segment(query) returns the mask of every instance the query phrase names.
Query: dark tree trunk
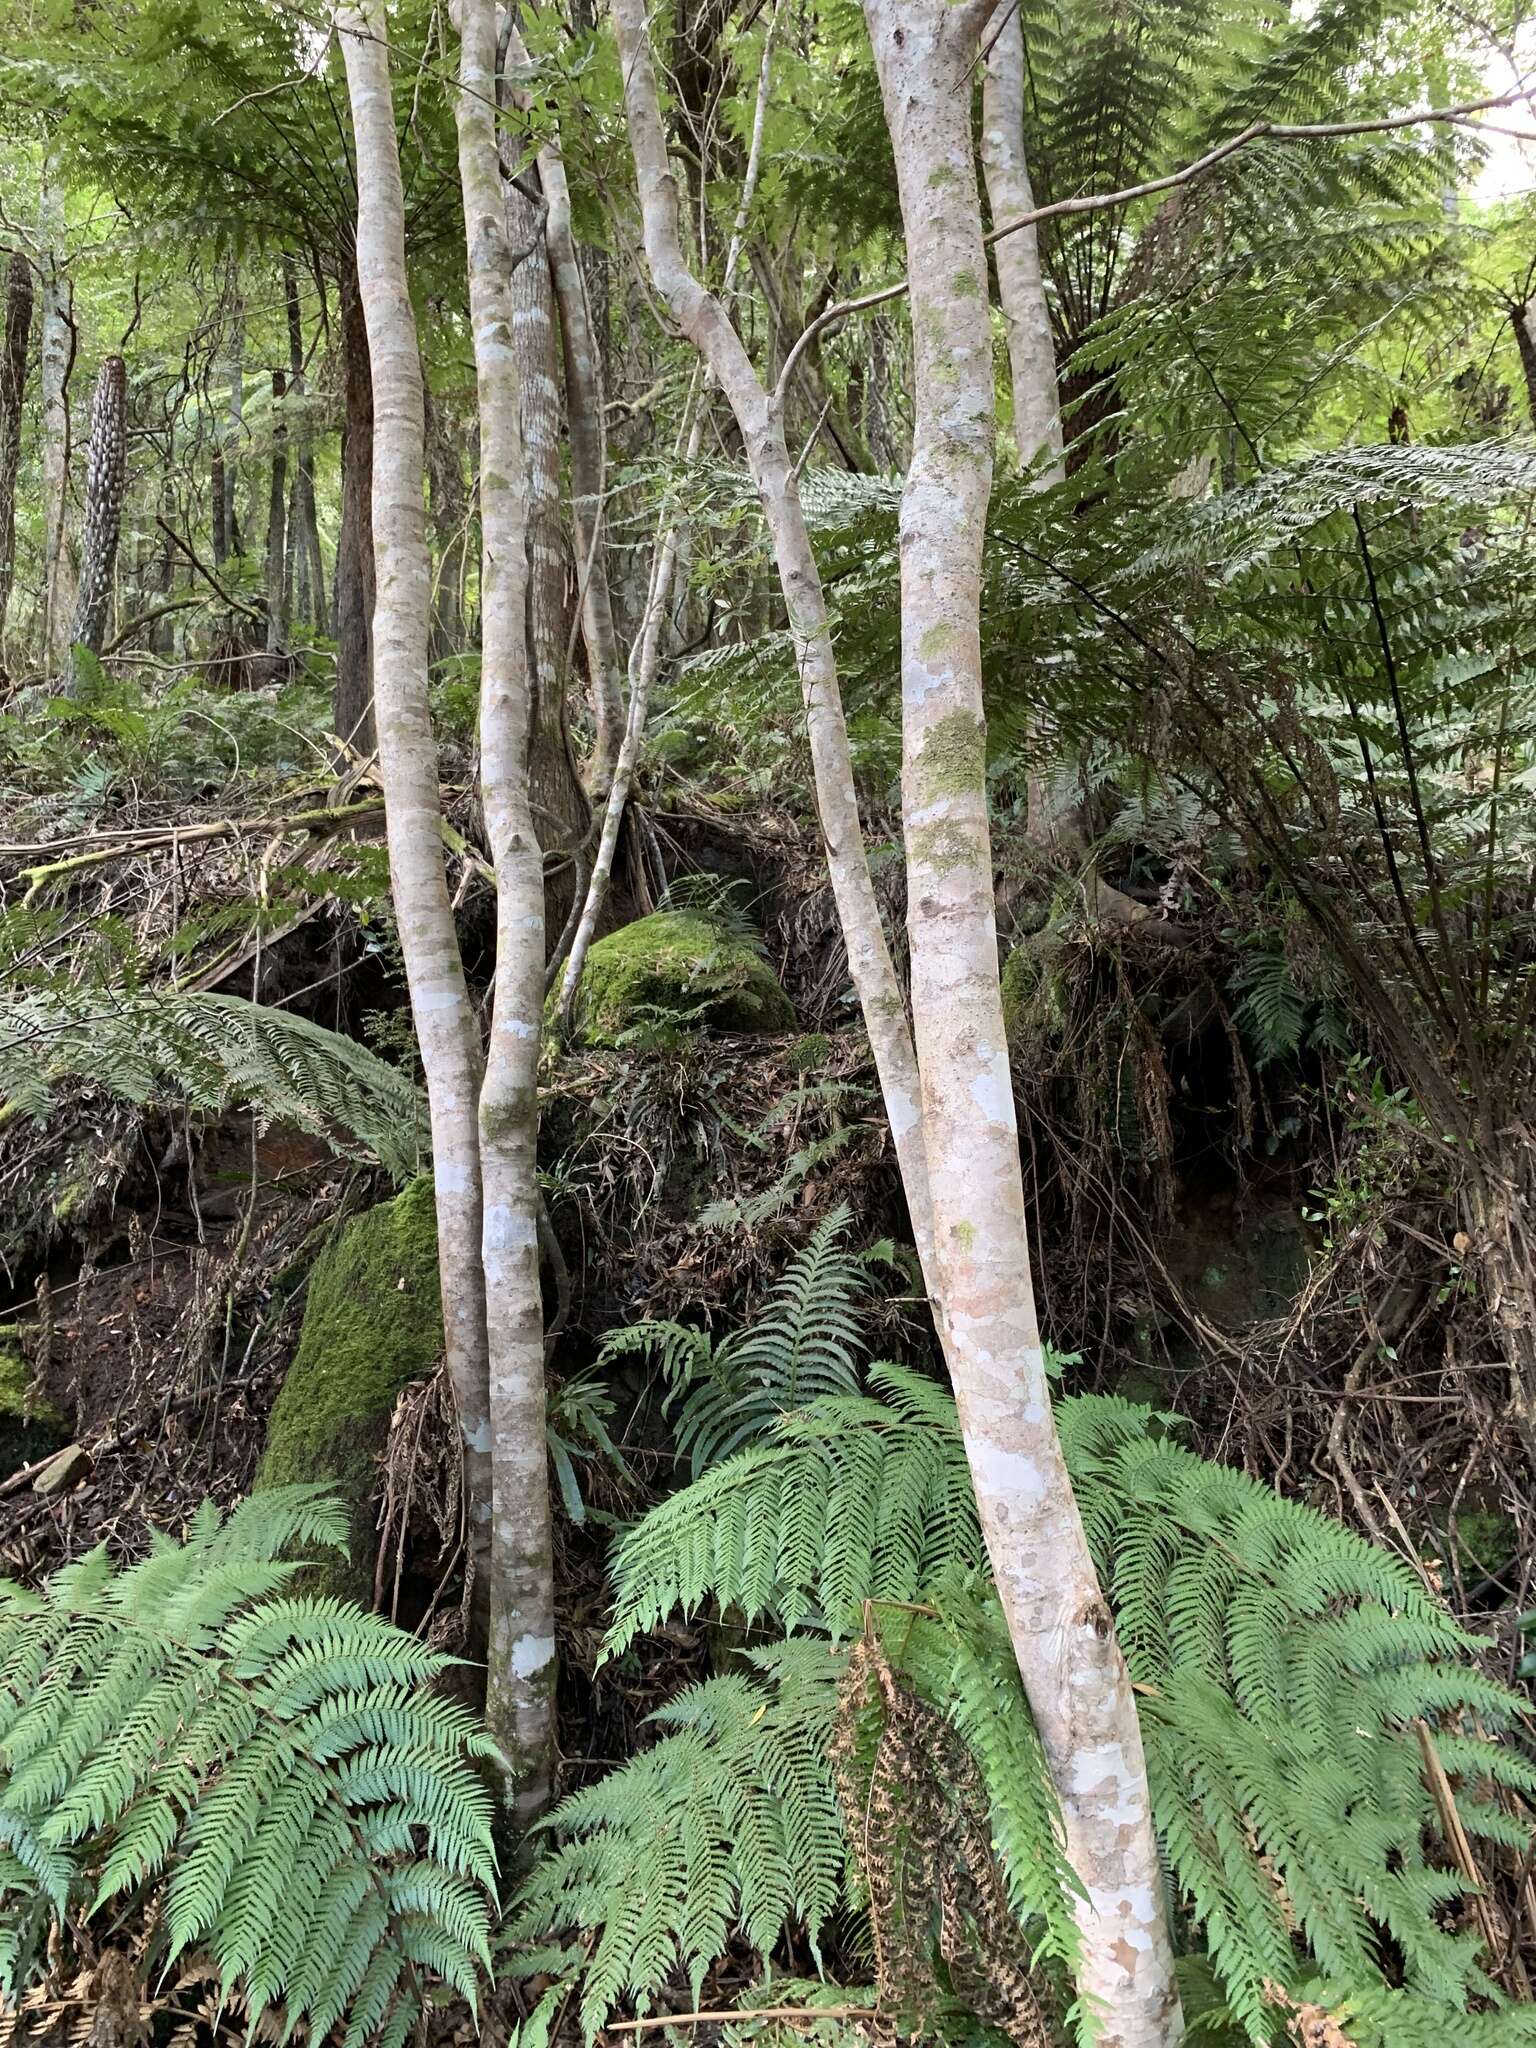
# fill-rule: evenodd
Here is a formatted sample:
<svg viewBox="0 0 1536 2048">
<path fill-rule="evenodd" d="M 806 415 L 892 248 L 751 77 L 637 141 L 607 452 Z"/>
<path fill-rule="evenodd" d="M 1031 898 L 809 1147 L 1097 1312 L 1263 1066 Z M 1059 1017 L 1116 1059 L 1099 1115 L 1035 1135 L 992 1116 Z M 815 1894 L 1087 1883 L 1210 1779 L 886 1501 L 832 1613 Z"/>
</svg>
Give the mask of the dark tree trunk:
<svg viewBox="0 0 1536 2048">
<path fill-rule="evenodd" d="M 212 452 L 210 468 L 210 487 L 212 550 L 216 567 L 224 562 L 229 552 L 226 519 L 225 474 L 222 447 L 216 445 Z"/>
<path fill-rule="evenodd" d="M 287 623 L 285 578 L 287 550 L 287 428 L 283 405 L 286 394 L 286 374 L 280 370 L 272 370 L 271 379 L 274 418 L 266 548 L 267 652 L 276 652 L 285 644 Z"/>
<path fill-rule="evenodd" d="M 82 536 L 82 565 L 72 637 L 74 646 L 99 656 L 108 616 L 121 523 L 126 475 L 126 371 L 123 357 L 114 355 L 104 360 L 94 393 L 87 458 L 86 499 Z M 73 680 L 77 690 L 82 680 L 77 666 Z"/>
<path fill-rule="evenodd" d="M 34 288 L 30 265 L 19 251 L 12 255 L 8 272 L 3 347 L 0 357 L 0 674 L 4 671 L 4 637 L 14 577 L 15 525 L 15 493 L 20 460 L 22 415 L 34 302 Z"/>
<path fill-rule="evenodd" d="M 1536 332 L 1532 329 L 1536 320 L 1536 301 L 1528 301 L 1511 308 L 1511 319 L 1525 381 L 1527 400 L 1533 423 L 1536 423 Z"/>
<path fill-rule="evenodd" d="M 423 386 L 426 403 L 426 462 L 431 516 L 437 553 L 432 612 L 431 659 L 435 664 L 459 651 L 463 640 L 462 588 L 469 541 L 468 500 L 461 453 L 462 436 L 456 437 L 427 386 L 424 372 Z"/>
<path fill-rule="evenodd" d="M 344 388 L 342 507 L 335 576 L 337 659 L 335 718 L 338 737 L 360 754 L 370 754 L 375 744 L 372 692 L 372 616 L 375 594 L 372 518 L 373 392 L 366 330 L 352 252 L 346 251 L 341 269 L 340 295 Z"/>
<path fill-rule="evenodd" d="M 325 619 L 325 589 L 315 501 L 312 448 L 303 409 L 299 404 L 294 439 L 294 473 L 288 534 L 297 617 L 317 625 Z M 289 351 L 289 389 L 295 400 L 302 400 L 305 390 L 305 362 L 301 308 L 293 259 L 283 258 Z"/>
<path fill-rule="evenodd" d="M 539 208 L 525 189 L 537 176 L 530 167 L 518 183 L 505 185 L 508 232 L 514 252 L 527 252 L 512 274 L 513 342 L 519 376 L 527 486 L 530 628 L 535 684 L 530 728 L 529 784 L 539 836 L 549 857 L 571 852 L 585 841 L 591 822 L 591 808 L 580 775 L 570 731 L 568 689 L 571 615 L 560 499 L 560 410 L 554 292 Z M 551 944 L 564 926 L 574 891 L 574 867 L 554 867 L 546 897 L 546 922 Z M 505 145 L 515 161 L 516 141 Z"/>
</svg>

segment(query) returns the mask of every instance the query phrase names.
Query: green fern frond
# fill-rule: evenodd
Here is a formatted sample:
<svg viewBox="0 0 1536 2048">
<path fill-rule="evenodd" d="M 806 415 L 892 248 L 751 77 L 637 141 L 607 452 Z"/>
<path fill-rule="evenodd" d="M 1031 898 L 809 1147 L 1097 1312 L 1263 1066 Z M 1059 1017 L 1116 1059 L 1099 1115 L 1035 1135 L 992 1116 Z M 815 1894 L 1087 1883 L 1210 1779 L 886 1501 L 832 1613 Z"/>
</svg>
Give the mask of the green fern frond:
<svg viewBox="0 0 1536 2048">
<path fill-rule="evenodd" d="M 289 1012 L 216 993 L 163 994 L 150 991 L 48 988 L 9 997 L 0 1008 L 0 1112 L 45 1117 L 63 1080 L 86 1081 L 132 1103 L 171 1099 L 210 1113 L 240 1105 L 265 1121 L 288 1122 L 318 1133 L 334 1144 L 348 1139 L 402 1180 L 418 1168 L 425 1146 L 422 1098 L 407 1076 L 356 1041 Z"/>
<path fill-rule="evenodd" d="M 380 1617 L 337 1601 L 296 1598 L 284 1590 L 301 1565 L 280 1555 L 296 1544 L 346 1549 L 346 1511 L 312 1487 L 254 1495 L 224 1519 L 206 1503 L 179 1544 L 160 1538 L 142 1564 L 117 1572 L 103 1547 L 57 1573 L 41 1596 L 5 1587 L 0 1610 L 0 1994 L 16 1997 L 37 1967 L 51 1918 L 116 1910 L 124 1896 L 155 1895 L 156 1959 L 166 1965 L 194 1946 L 212 1958 L 225 1997 L 239 1997 L 253 2023 L 272 2005 L 285 2008 L 284 2040 L 303 2022 L 317 2039 L 346 2017 L 348 2042 L 395 2038 L 419 2016 L 427 1980 L 441 1979 L 474 2005 L 485 1968 L 495 1876 L 489 1800 L 470 1762 L 488 1750 L 471 1717 L 429 1689 L 449 1661 Z"/>
</svg>

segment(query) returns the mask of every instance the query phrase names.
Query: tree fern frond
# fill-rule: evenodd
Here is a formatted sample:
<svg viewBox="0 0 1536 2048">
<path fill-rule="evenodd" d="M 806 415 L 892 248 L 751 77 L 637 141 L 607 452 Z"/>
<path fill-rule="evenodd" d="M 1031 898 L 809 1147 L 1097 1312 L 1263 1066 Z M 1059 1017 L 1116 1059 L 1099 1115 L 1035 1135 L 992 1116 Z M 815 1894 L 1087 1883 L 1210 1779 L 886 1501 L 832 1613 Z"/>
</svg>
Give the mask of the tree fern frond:
<svg viewBox="0 0 1536 2048">
<path fill-rule="evenodd" d="M 10 1997 L 26 1986 L 51 1914 L 99 1911 L 137 1890 L 156 1890 L 159 1958 L 167 1964 L 194 1944 L 211 1956 L 225 1996 L 241 1996 L 253 2018 L 276 2002 L 319 2038 L 346 2015 L 351 2041 L 392 2034 L 420 2010 L 424 1975 L 438 1975 L 473 2002 L 488 1953 L 494 1870 L 489 1799 L 468 1761 L 479 1745 L 470 1716 L 428 1690 L 448 1661 L 381 1618 L 336 1601 L 297 1599 L 283 1590 L 297 1567 L 275 1553 L 296 1540 L 344 1548 L 346 1512 L 311 1487 L 266 1492 L 223 1518 L 205 1506 L 180 1545 L 159 1540 L 143 1563 L 116 1572 L 102 1549 L 57 1573 L 40 1599 L 0 1601 L 0 1987 Z"/>
</svg>

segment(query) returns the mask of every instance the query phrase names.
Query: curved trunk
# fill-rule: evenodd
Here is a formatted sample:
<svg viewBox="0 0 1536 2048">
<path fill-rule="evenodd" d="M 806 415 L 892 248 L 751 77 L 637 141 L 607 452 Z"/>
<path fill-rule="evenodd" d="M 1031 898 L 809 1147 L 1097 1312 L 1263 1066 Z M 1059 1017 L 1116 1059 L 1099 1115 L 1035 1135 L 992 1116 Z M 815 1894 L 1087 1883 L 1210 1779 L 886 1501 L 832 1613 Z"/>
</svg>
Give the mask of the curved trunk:
<svg viewBox="0 0 1536 2048">
<path fill-rule="evenodd" d="M 1095 2017 L 1099 2048 L 1165 2048 L 1182 2037 L 1182 2023 L 1135 1702 L 1056 1437 L 1033 1296 L 1017 1127 L 999 984 L 982 702 L 980 608 L 982 552 L 991 480 L 995 401 L 985 261 L 968 110 L 981 26 L 993 0 L 864 0 L 895 158 L 907 247 L 916 384 L 914 443 L 900 514 L 903 788 L 913 1009 L 945 1346 L 994 1577 L 1063 1815 L 1067 1854 L 1081 1882 L 1079 1995 Z"/>
<path fill-rule="evenodd" d="M 516 1814 L 527 1825 L 548 1802 L 554 1757 L 555 1636 L 552 1531 L 546 1454 L 543 1331 L 538 1250 L 537 1069 L 544 988 L 544 887 L 541 849 L 529 802 L 528 570 L 523 492 L 525 463 L 514 352 L 511 262 L 495 135 L 495 0 L 460 0 L 461 86 L 456 105 L 481 435 L 480 469 L 482 666 L 480 724 L 483 811 L 496 874 L 497 942 L 492 1022 L 479 1117 L 484 1202 L 483 1261 L 489 1336 L 491 1446 L 494 1506 L 487 1718 L 490 1732 L 513 1767 Z"/>
<path fill-rule="evenodd" d="M 883 930 L 865 851 L 825 598 L 784 436 L 780 407 L 767 394 L 723 305 L 689 272 L 681 250 L 676 186 L 670 172 L 642 0 L 614 0 L 613 15 L 624 75 L 627 116 L 640 196 L 647 261 L 657 289 L 719 383 L 733 410 L 768 525 L 794 640 L 806 713 L 818 811 L 832 886 L 903 1178 L 916 1243 L 926 1274 L 931 1268 L 932 1239 L 916 1065 L 904 1004 Z"/>
<path fill-rule="evenodd" d="M 463 1439 L 471 1535 L 471 1571 L 482 1618 L 488 1593 L 491 1495 L 487 1335 L 481 1259 L 482 1211 L 477 1109 L 481 1076 L 479 1033 L 466 986 L 445 874 L 437 756 L 430 716 L 427 673 L 430 579 L 423 498 L 423 405 L 418 342 L 405 271 L 403 197 L 391 91 L 384 0 L 361 0 L 338 13 L 356 146 L 358 197 L 355 286 L 372 374 L 372 557 L 378 568 L 372 635 L 378 654 L 376 712 L 392 895 L 429 1102 L 447 1364 Z"/>
</svg>

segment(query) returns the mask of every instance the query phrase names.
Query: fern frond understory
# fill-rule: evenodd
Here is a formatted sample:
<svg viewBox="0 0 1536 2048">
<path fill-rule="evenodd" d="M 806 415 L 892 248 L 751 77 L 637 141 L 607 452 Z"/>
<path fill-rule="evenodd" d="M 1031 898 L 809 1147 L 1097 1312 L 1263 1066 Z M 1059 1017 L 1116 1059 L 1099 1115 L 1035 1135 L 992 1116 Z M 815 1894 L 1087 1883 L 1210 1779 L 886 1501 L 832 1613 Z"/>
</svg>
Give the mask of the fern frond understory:
<svg viewBox="0 0 1536 2048">
<path fill-rule="evenodd" d="M 1526 1832 L 1501 1799 L 1536 1800 L 1536 1769 L 1495 1738 L 1521 1714 L 1522 1702 L 1476 1669 L 1478 1648 L 1402 1564 L 1334 1522 L 1178 1445 L 1149 1411 L 1112 1398 L 1075 1396 L 1057 1407 L 1064 1451 L 1138 1692 L 1155 1812 L 1179 1911 L 1201 1935 L 1233 2022 L 1254 2042 L 1272 2041 L 1283 2024 L 1264 1989 L 1315 1974 L 1359 1994 L 1362 2014 L 1407 2010 L 1447 2048 L 1488 2038 L 1467 2001 L 1499 1997 L 1479 1963 L 1477 1936 L 1453 1926 L 1467 1887 L 1442 1845 L 1414 1724 L 1430 1724 L 1470 1836 L 1518 1845 Z M 888 1613 L 906 1681 L 946 1710 L 977 1758 L 1012 1903 L 1045 1954 L 1070 1954 L 1072 1881 L 1062 1862 L 1048 1785 L 987 1566 L 951 1398 L 917 1373 L 877 1364 L 867 1394 L 828 1394 L 791 1413 L 651 1511 L 617 1546 L 611 1655 L 674 1615 L 713 1610 L 788 1633 L 782 1648 L 752 1654 L 753 1675 L 710 1682 L 665 1711 L 676 1732 L 555 1812 L 558 1842 L 522 1894 L 518 1926 L 529 1939 L 571 1925 L 601 1929 L 582 2000 L 589 2033 L 622 1997 L 646 2001 L 680 1964 L 695 1983 L 727 1926 L 741 1924 L 764 1954 L 794 1925 L 814 1939 L 834 1897 L 857 1890 L 857 1863 L 817 1785 L 831 1785 L 823 1747 L 835 1673 L 867 1612 Z M 764 1846 L 735 1823 L 792 1758 L 799 1776 L 782 1812 L 801 1844 L 787 1868 L 815 1891 L 785 1889 L 782 1836 Z M 628 1902 L 661 1812 L 673 1837 L 641 1906 Z M 786 1693 L 779 1658 L 792 1653 L 819 1683 Z M 785 1745 L 776 1766 L 762 1745 Z"/>
<path fill-rule="evenodd" d="M 288 1589 L 301 1564 L 282 1555 L 296 1544 L 346 1551 L 347 1513 L 314 1487 L 259 1493 L 223 1519 L 205 1502 L 181 1544 L 161 1538 L 143 1563 L 117 1571 L 102 1546 L 57 1572 L 42 1594 L 0 1585 L 0 1997 L 12 2001 L 34 1976 L 55 1924 L 118 1911 L 132 1899 L 152 1906 L 150 1964 L 165 1967 L 194 1947 L 212 1959 L 224 1998 L 240 2002 L 251 2024 L 270 2012 L 283 2042 L 302 2024 L 315 2042 L 342 2024 L 345 2048 L 400 2048 L 421 2015 L 430 1981 L 442 1980 L 474 2007 L 488 1960 L 495 1877 L 490 1801 L 472 1764 L 494 1753 L 470 1715 L 429 1689 L 449 1660 L 390 1623 L 338 1600 L 295 1598 Z"/>
</svg>

